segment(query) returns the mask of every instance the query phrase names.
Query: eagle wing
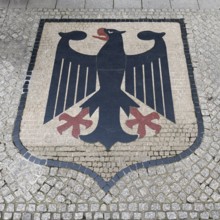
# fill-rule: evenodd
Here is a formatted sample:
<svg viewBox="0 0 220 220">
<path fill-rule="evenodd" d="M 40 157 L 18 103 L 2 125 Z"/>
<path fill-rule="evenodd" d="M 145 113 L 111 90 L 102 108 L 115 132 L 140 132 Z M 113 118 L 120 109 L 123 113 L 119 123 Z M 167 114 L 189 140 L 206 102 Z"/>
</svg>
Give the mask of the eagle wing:
<svg viewBox="0 0 220 220">
<path fill-rule="evenodd" d="M 167 54 L 166 45 L 163 39 L 164 33 L 157 33 L 149 31 L 143 31 L 138 34 L 138 38 L 142 40 L 155 40 L 155 44 L 153 48 L 146 52 L 140 54 L 134 55 L 127 55 L 127 59 L 125 73 L 125 90 L 145 104 L 153 109 L 165 117 L 169 120 L 175 123 L 175 118 L 171 88 L 170 77 Z"/>
<path fill-rule="evenodd" d="M 72 49 L 69 45 L 69 40 L 82 40 L 86 38 L 86 33 L 81 31 L 74 31 L 67 33 L 59 33 L 61 38 L 58 44 L 56 54 L 48 96 L 46 110 L 44 119 L 44 123 L 46 123 L 84 98 L 88 96 L 92 93 L 96 91 L 96 56 L 83 54 L 76 51 Z"/>
</svg>

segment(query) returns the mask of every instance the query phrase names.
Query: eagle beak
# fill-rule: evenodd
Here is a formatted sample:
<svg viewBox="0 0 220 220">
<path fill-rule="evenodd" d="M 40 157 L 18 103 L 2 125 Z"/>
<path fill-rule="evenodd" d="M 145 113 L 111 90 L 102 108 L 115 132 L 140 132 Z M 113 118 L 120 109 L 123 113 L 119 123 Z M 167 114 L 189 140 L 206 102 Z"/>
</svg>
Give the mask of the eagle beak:
<svg viewBox="0 0 220 220">
<path fill-rule="evenodd" d="M 108 35 L 106 33 L 104 28 L 100 28 L 97 30 L 97 34 L 100 36 L 92 36 L 95 38 L 106 41 L 109 39 Z"/>
</svg>

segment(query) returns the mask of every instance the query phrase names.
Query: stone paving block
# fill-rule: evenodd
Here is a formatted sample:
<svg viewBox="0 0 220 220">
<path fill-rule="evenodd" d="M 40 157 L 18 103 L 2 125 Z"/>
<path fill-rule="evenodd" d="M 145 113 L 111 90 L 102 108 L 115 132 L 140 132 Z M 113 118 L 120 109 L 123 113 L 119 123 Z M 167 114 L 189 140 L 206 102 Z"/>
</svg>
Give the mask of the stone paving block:
<svg viewBox="0 0 220 220">
<path fill-rule="evenodd" d="M 6 219 L 11 219 L 12 217 L 12 213 L 7 213 L 9 212 L 6 213 L 5 211 L 3 219 L 8 220 Z"/>
<path fill-rule="evenodd" d="M 25 9 L 28 3 L 28 0 L 11 0 L 9 6 L 9 8 L 24 8 Z"/>
<path fill-rule="evenodd" d="M 71 8 L 76 8 L 74 9 L 84 8 L 85 6 L 85 0 L 58 0 L 57 3 L 56 8 L 66 8 L 64 9 Z"/>
<path fill-rule="evenodd" d="M 85 8 L 95 8 L 93 9 L 98 8 L 113 8 L 113 0 L 86 0 Z"/>
<path fill-rule="evenodd" d="M 171 7 L 174 9 L 199 9 L 198 3 L 197 0 L 170 0 L 171 4 Z"/>
<path fill-rule="evenodd" d="M 0 0 L 0 8 L 7 8 L 9 4 L 9 0 Z"/>
<path fill-rule="evenodd" d="M 208 0 L 210 1 L 204 0 L 198 0 L 198 2 L 200 9 L 219 9 L 220 7 L 220 1 L 218 0 Z"/>
<path fill-rule="evenodd" d="M 114 8 L 139 8 L 143 7 L 141 5 L 141 0 L 115 0 L 114 3 Z"/>
<path fill-rule="evenodd" d="M 162 0 L 164 1 L 158 0 L 142 0 L 143 4 L 143 8 L 154 9 L 169 9 L 171 8 L 170 1 L 171 0 Z"/>
<path fill-rule="evenodd" d="M 27 7 L 28 8 L 53 8 L 51 9 L 55 8 L 56 4 L 56 0 L 43 0 L 45 1 L 37 0 L 29 0 Z"/>
</svg>

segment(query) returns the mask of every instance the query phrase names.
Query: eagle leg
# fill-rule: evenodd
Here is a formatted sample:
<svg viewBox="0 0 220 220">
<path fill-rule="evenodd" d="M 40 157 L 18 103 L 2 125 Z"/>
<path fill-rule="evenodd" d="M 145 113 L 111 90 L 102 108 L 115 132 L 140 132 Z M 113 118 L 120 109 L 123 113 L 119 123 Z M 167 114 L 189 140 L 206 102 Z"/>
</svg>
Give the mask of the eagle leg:
<svg viewBox="0 0 220 220">
<path fill-rule="evenodd" d="M 137 133 L 139 134 L 139 138 L 143 138 L 146 134 L 146 130 L 145 126 L 147 126 L 153 130 L 155 130 L 156 134 L 160 132 L 161 128 L 161 126 L 153 122 L 152 121 L 152 120 L 161 118 L 160 117 L 159 114 L 155 112 L 153 112 L 145 116 L 140 113 L 137 108 L 133 108 L 133 106 L 130 110 L 130 113 L 136 118 L 134 119 L 128 120 L 127 119 L 126 124 L 129 128 L 133 128 L 134 125 L 138 125 L 138 128 Z"/>
<path fill-rule="evenodd" d="M 62 135 L 63 132 L 71 127 L 72 127 L 72 136 L 76 138 L 78 138 L 80 134 L 80 125 L 84 125 L 87 129 L 88 128 L 92 125 L 92 121 L 90 120 L 83 119 L 88 113 L 89 115 L 89 108 L 83 108 L 80 113 L 74 117 L 73 117 L 66 113 L 61 114 L 59 117 L 59 121 L 63 120 L 66 121 L 65 123 L 57 127 L 57 131 Z"/>
</svg>

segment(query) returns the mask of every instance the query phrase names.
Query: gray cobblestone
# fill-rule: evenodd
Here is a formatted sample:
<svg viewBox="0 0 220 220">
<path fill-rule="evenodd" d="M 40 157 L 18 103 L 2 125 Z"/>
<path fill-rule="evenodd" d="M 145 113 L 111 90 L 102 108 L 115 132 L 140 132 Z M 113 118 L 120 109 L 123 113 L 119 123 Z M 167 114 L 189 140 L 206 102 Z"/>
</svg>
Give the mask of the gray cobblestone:
<svg viewBox="0 0 220 220">
<path fill-rule="evenodd" d="M 26 205 L 24 204 L 18 204 L 16 210 L 16 211 L 21 212 L 25 211 Z"/>
<path fill-rule="evenodd" d="M 38 192 L 35 196 L 35 198 L 39 201 L 43 201 L 45 199 L 45 195 L 41 192 Z"/>
<path fill-rule="evenodd" d="M 167 212 L 167 218 L 170 219 L 177 219 L 176 213 L 174 212 Z"/>
<path fill-rule="evenodd" d="M 14 211 L 14 204 L 9 204 L 6 209 L 6 211 L 11 212 L 13 213 Z"/>
<path fill-rule="evenodd" d="M 211 214 L 212 218 L 215 219 L 219 219 L 220 217 L 220 213 L 217 211 L 212 211 Z"/>
<path fill-rule="evenodd" d="M 85 212 L 85 218 L 89 220 L 92 220 L 93 218 L 93 214 L 91 212 L 87 212 L 86 214 Z"/>
<path fill-rule="evenodd" d="M 103 219 L 103 213 L 100 212 L 96 212 L 94 215 L 94 219 Z"/>
<path fill-rule="evenodd" d="M 65 201 L 65 197 L 62 195 L 58 195 L 55 200 L 59 203 L 61 203 Z"/>
<path fill-rule="evenodd" d="M 22 220 L 31 220 L 31 213 L 23 213 L 22 218 Z"/>
<path fill-rule="evenodd" d="M 93 212 L 97 212 L 99 209 L 100 205 L 98 204 L 91 204 L 91 211 Z"/>
<path fill-rule="evenodd" d="M 176 211 L 180 210 L 180 205 L 177 203 L 173 203 L 172 206 L 172 210 Z"/>
<path fill-rule="evenodd" d="M 47 209 L 46 205 L 42 204 L 41 204 L 37 206 L 37 211 L 42 212 L 46 212 L 47 210 Z"/>
<path fill-rule="evenodd" d="M 62 216 L 63 219 L 66 220 L 72 219 L 72 213 L 63 213 Z"/>
<path fill-rule="evenodd" d="M 126 211 L 127 209 L 128 208 L 126 203 L 119 203 L 119 211 L 121 212 L 122 211 Z"/>
<path fill-rule="evenodd" d="M 104 219 L 106 220 L 110 220 L 111 219 L 110 215 L 111 217 L 111 214 L 106 212 L 105 214 L 104 212 Z"/>
<path fill-rule="evenodd" d="M 211 197 L 212 197 L 215 202 L 219 202 L 220 200 L 220 194 L 216 192 L 214 192 Z"/>
<path fill-rule="evenodd" d="M 74 187 L 74 192 L 75 190 L 76 194 L 80 195 L 84 189 L 84 187 L 80 185 L 78 185 Z"/>
<path fill-rule="evenodd" d="M 129 212 L 122 212 L 121 214 L 121 218 L 124 219 L 131 219 L 132 218 L 132 214 Z"/>
<path fill-rule="evenodd" d="M 59 192 L 57 189 L 53 188 L 48 192 L 48 196 L 49 196 L 54 199 Z"/>
<path fill-rule="evenodd" d="M 103 199 L 103 200 L 106 204 L 110 204 L 112 200 L 112 198 L 110 194 L 107 194 Z"/>
<path fill-rule="evenodd" d="M 20 213 L 14 212 L 13 215 L 13 220 L 20 220 L 22 216 L 22 214 Z"/>
<path fill-rule="evenodd" d="M 49 204 L 48 207 L 48 211 L 51 212 L 55 212 L 56 210 L 56 204 Z"/>
<path fill-rule="evenodd" d="M 120 215 L 119 212 L 113 212 L 112 217 L 114 219 L 120 219 Z"/>
<path fill-rule="evenodd" d="M 163 211 L 167 211 L 171 210 L 171 208 L 170 204 L 163 204 L 162 209 Z"/>
<path fill-rule="evenodd" d="M 136 220 L 137 219 L 141 219 L 142 214 L 138 212 L 134 212 L 133 218 Z"/>
<path fill-rule="evenodd" d="M 14 199 L 14 197 L 11 193 L 9 196 L 8 194 L 5 198 L 5 199 L 7 203 L 11 203 Z"/>
<path fill-rule="evenodd" d="M 138 210 L 137 204 L 135 203 L 130 203 L 128 207 L 128 210 L 132 212 L 133 212 Z"/>
<path fill-rule="evenodd" d="M 184 209 L 182 210 L 188 211 L 192 210 L 192 205 L 190 204 L 183 204 L 182 208 Z"/>
<path fill-rule="evenodd" d="M 2 212 L 4 210 L 5 206 L 5 204 L 0 204 L 0 211 Z"/>
<path fill-rule="evenodd" d="M 178 213 L 179 219 L 188 219 L 188 213 L 186 212 L 180 212 Z"/>
<path fill-rule="evenodd" d="M 157 212 L 157 218 L 160 219 L 166 219 L 166 214 L 163 212 Z"/>
<path fill-rule="evenodd" d="M 78 211 L 80 212 L 84 212 L 88 211 L 88 205 L 86 204 L 78 204 Z"/>
<path fill-rule="evenodd" d="M 50 186 L 48 184 L 44 184 L 41 188 L 40 190 L 45 193 L 46 193 L 50 190 Z"/>
<path fill-rule="evenodd" d="M 207 212 L 203 212 L 200 214 L 200 218 L 203 219 L 209 219 L 209 213 Z"/>
<path fill-rule="evenodd" d="M 12 218 L 12 213 L 5 212 L 3 216 L 3 219 L 8 220 Z"/>
<path fill-rule="evenodd" d="M 107 211 L 107 205 L 106 204 L 102 204 L 100 207 L 100 210 L 103 212 Z"/>
<path fill-rule="evenodd" d="M 47 220 L 51 219 L 51 214 L 49 213 L 43 213 L 41 217 L 42 220 Z"/>
<path fill-rule="evenodd" d="M 54 213 L 53 215 L 53 219 L 56 220 L 60 220 L 61 218 L 61 214 L 59 213 Z"/>
<path fill-rule="evenodd" d="M 66 212 L 67 208 L 67 205 L 65 204 L 57 204 L 57 211 L 60 212 Z"/>
<path fill-rule="evenodd" d="M 118 210 L 118 208 L 117 204 L 110 204 L 109 207 L 110 211 L 113 212 Z"/>
<path fill-rule="evenodd" d="M 198 213 L 196 212 L 192 212 L 189 214 L 192 219 L 194 219 L 198 218 Z"/>
<path fill-rule="evenodd" d="M 153 212 L 145 212 L 144 218 L 145 217 L 147 219 L 155 219 L 155 213 Z"/>
</svg>

